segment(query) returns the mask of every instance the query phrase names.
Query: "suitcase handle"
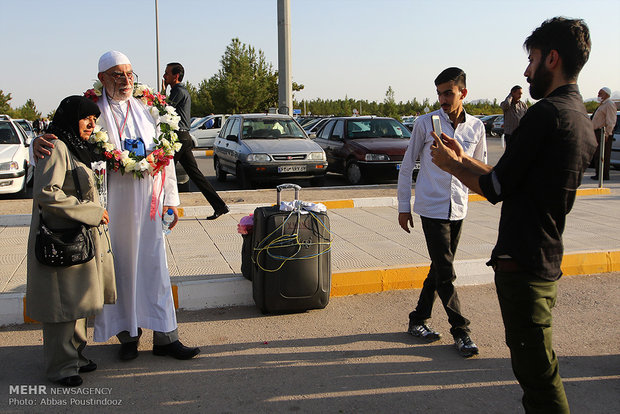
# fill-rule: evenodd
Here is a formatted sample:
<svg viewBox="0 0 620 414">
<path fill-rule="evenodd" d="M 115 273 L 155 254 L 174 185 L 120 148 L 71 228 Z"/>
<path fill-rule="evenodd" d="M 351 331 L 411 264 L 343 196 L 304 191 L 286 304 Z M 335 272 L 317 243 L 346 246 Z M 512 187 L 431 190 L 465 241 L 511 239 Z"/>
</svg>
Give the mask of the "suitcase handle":
<svg viewBox="0 0 620 414">
<path fill-rule="evenodd" d="M 295 191 L 295 200 L 299 200 L 299 192 L 301 188 L 299 185 L 290 183 L 286 183 L 279 185 L 276 187 L 277 191 L 277 205 L 280 205 L 281 201 L 281 191 L 285 189 L 294 189 Z"/>
</svg>

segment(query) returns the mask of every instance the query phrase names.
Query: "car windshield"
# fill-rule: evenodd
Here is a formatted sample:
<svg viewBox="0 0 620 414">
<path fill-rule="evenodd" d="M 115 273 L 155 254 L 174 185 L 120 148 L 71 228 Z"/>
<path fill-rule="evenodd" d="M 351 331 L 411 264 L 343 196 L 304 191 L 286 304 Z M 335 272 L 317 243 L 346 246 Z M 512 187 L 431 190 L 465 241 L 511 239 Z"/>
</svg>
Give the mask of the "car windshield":
<svg viewBox="0 0 620 414">
<path fill-rule="evenodd" d="M 0 144 L 19 144 L 21 143 L 15 131 L 9 122 L 0 122 Z"/>
<path fill-rule="evenodd" d="M 244 119 L 243 124 L 243 139 L 267 139 L 290 138 L 305 138 L 305 135 L 303 131 L 293 119 L 271 119 L 261 118 L 259 119 Z"/>
<path fill-rule="evenodd" d="M 358 120 L 349 120 L 347 128 L 347 138 L 355 139 L 364 138 L 399 138 L 410 139 L 410 133 L 408 129 L 404 127 L 400 123 L 393 119 L 362 119 Z"/>
</svg>

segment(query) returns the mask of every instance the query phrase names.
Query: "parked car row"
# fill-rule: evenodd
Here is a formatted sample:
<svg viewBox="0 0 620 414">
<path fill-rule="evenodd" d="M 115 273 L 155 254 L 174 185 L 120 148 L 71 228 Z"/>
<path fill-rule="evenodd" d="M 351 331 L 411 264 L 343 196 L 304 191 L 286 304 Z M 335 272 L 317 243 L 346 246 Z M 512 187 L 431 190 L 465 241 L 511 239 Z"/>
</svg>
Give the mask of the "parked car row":
<svg viewBox="0 0 620 414">
<path fill-rule="evenodd" d="M 219 181 L 225 181 L 228 174 L 234 175 L 242 188 L 251 188 L 255 182 L 269 180 L 310 179 L 313 185 L 322 185 L 327 169 L 325 153 L 317 143 L 310 139 L 296 121 L 288 115 L 272 114 L 247 114 L 243 115 L 233 115 L 229 117 L 215 140 L 213 160 L 216 177 Z"/>
<path fill-rule="evenodd" d="M 27 185 L 31 182 L 33 175 L 33 167 L 30 163 L 28 150 L 29 140 L 27 134 L 21 126 L 7 115 L 0 115 L 0 194 L 21 193 L 25 193 Z"/>
<path fill-rule="evenodd" d="M 325 151 L 328 163 L 328 171 L 343 174 L 349 183 L 355 185 L 360 184 L 371 179 L 396 179 L 408 144 L 411 133 L 404 125 L 392 118 L 382 117 L 339 117 L 330 119 L 317 134 L 316 141 Z"/>
<path fill-rule="evenodd" d="M 494 114 L 492 115 L 487 115 L 480 118 L 480 119 L 483 123 L 485 127 L 486 134 L 492 136 L 497 136 L 497 135 L 493 130 L 494 121 L 499 117 L 501 116 L 503 121 L 503 115 L 499 114 Z"/>
<path fill-rule="evenodd" d="M 344 175 L 348 183 L 355 185 L 378 179 L 396 179 L 410 138 L 410 130 L 393 118 L 368 116 L 364 117 L 332 117 L 304 120 L 304 126 L 309 127 L 321 123 L 316 135 L 305 130 L 289 116 L 272 114 L 247 114 L 230 116 L 215 140 L 213 161 L 217 179 L 221 181 L 226 180 L 228 174 L 234 175 L 243 188 L 250 188 L 258 181 L 273 180 L 310 179 L 311 185 L 322 185 L 328 171 Z M 414 173 L 415 178 L 420 167 L 417 162 Z"/>
<path fill-rule="evenodd" d="M 228 115 L 211 115 L 200 118 L 196 118 L 191 121 L 190 130 L 190 134 L 194 142 L 194 146 L 198 148 L 213 148 L 215 139 L 219 133 L 225 121 L 228 117 Z"/>
</svg>

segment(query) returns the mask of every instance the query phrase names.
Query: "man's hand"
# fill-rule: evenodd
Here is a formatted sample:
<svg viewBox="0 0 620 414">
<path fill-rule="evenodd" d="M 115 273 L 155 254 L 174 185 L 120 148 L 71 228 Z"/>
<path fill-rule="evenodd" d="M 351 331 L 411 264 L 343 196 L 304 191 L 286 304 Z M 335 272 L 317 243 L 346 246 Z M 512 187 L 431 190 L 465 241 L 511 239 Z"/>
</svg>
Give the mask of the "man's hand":
<svg viewBox="0 0 620 414">
<path fill-rule="evenodd" d="M 435 141 L 431 146 L 431 154 L 433 163 L 446 172 L 450 172 L 450 167 L 456 162 L 461 162 L 464 154 L 463 147 L 458 143 L 459 142 L 443 133 L 441 140 L 434 132 L 430 132 Z"/>
<path fill-rule="evenodd" d="M 408 233 L 410 233 L 409 226 L 410 225 L 413 229 L 414 225 L 411 212 L 400 212 L 398 216 L 398 221 L 400 226 Z"/>
<path fill-rule="evenodd" d="M 100 222 L 100 224 L 108 224 L 109 222 L 109 215 L 107 211 L 108 210 L 104 210 L 104 212 L 102 218 Z"/>
<path fill-rule="evenodd" d="M 33 154 L 35 159 L 42 159 L 46 156 L 49 156 L 51 153 L 51 149 L 54 149 L 54 143 L 50 142 L 58 138 L 52 134 L 44 134 L 44 135 L 33 140 Z"/>
<path fill-rule="evenodd" d="M 173 210 L 174 218 L 173 222 L 170 224 L 169 229 L 173 229 L 176 225 L 179 219 L 178 212 L 177 208 L 174 206 L 164 206 L 163 211 L 168 211 L 166 210 L 171 209 Z"/>
</svg>

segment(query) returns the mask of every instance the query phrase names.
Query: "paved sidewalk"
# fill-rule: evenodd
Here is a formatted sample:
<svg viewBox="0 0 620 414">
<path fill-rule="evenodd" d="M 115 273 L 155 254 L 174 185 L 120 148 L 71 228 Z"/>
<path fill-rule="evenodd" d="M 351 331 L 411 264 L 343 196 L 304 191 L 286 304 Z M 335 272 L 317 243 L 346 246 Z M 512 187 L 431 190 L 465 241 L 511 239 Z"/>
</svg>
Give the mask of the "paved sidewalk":
<svg viewBox="0 0 620 414">
<path fill-rule="evenodd" d="M 398 226 L 396 201 L 393 197 L 327 201 L 333 236 L 332 255 L 332 296 L 376 292 L 397 289 L 420 288 L 431 261 L 428 256 L 419 218 L 415 216 L 413 233 L 407 234 Z M 203 220 L 211 208 L 199 206 L 184 208 L 184 216 L 168 238 L 168 260 L 177 307 L 184 309 L 197 309 L 252 304 L 251 283 L 240 276 L 242 236 L 237 233 L 237 223 L 245 215 L 253 211 L 256 205 L 232 205 L 231 213 L 213 221 Z M 580 195 L 568 219 L 564 237 L 566 257 L 564 263 L 564 274 L 601 273 L 620 269 L 620 185 L 611 182 L 606 194 Z M 26 250 L 29 216 L 0 216 L 0 325 L 24 322 L 23 307 L 26 280 Z M 469 203 L 469 212 L 464 224 L 456 260 L 457 282 L 460 286 L 492 282 L 492 271 L 485 264 L 496 241 L 500 208 L 485 201 L 474 201 Z M 581 193 L 596 192 L 594 183 L 584 183 Z"/>
</svg>

